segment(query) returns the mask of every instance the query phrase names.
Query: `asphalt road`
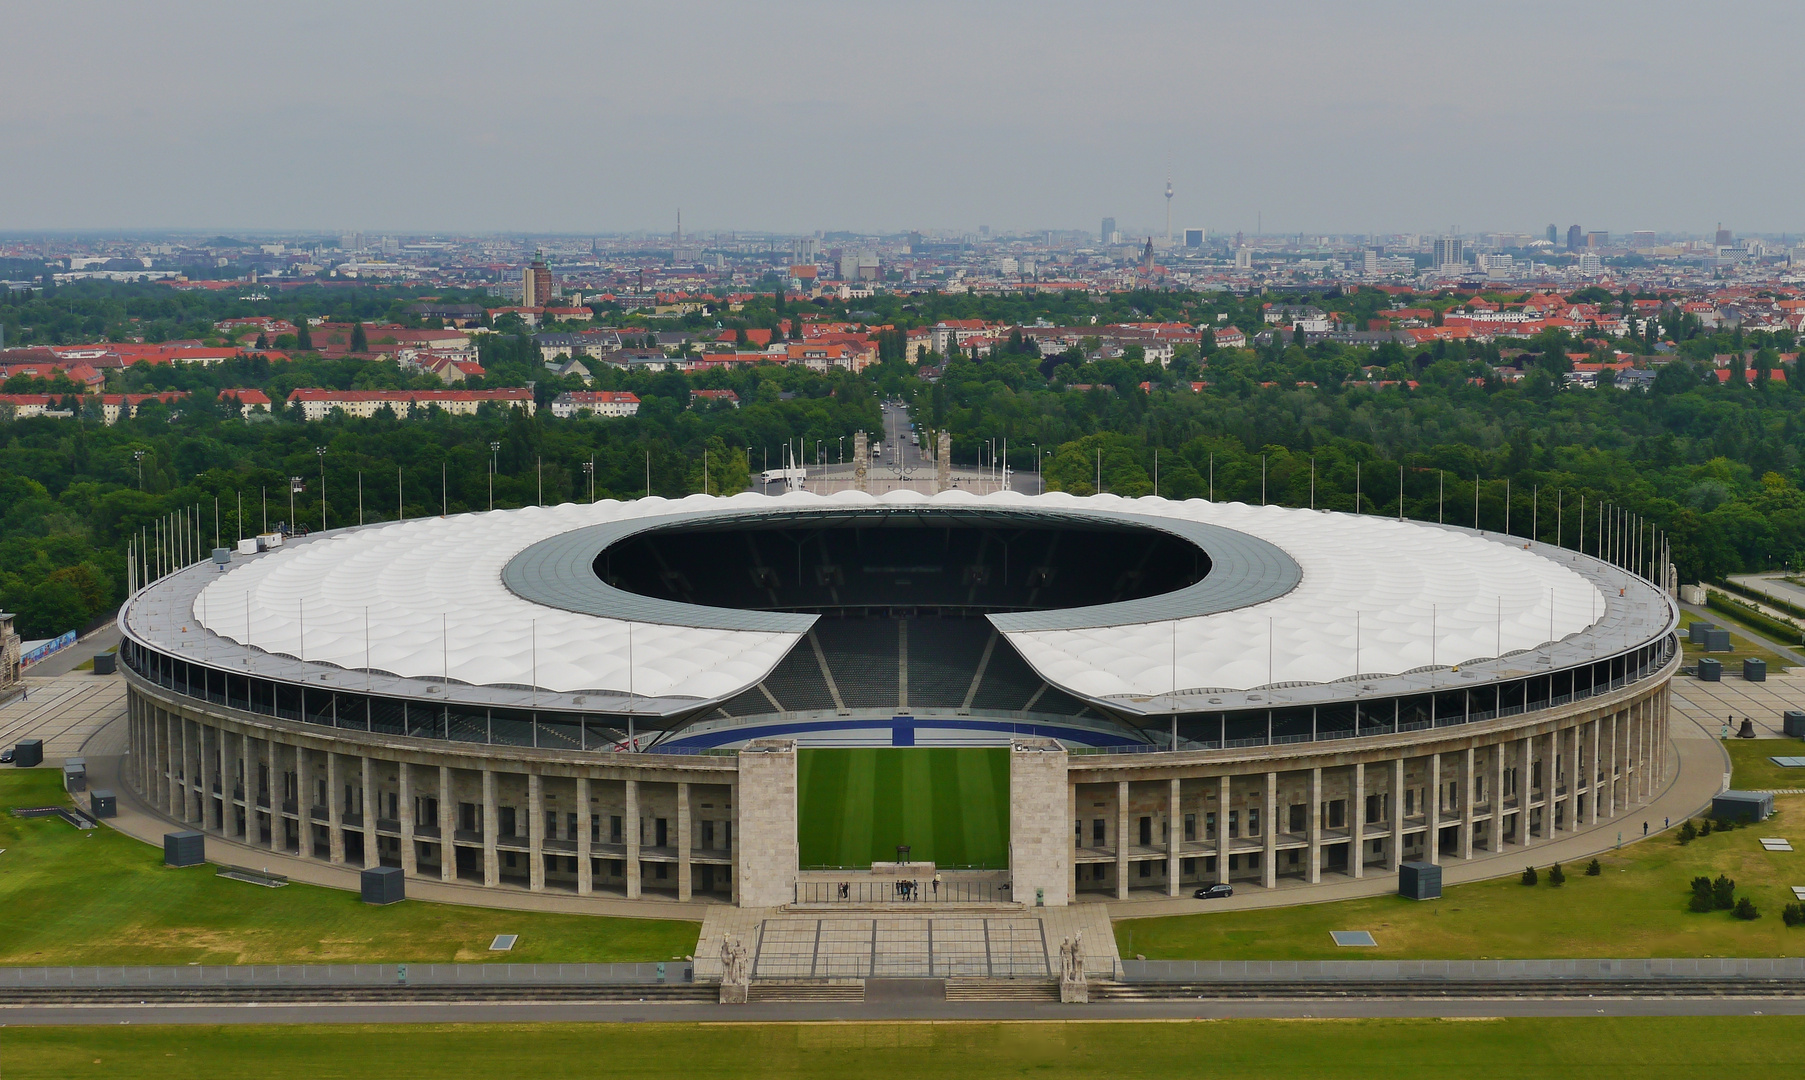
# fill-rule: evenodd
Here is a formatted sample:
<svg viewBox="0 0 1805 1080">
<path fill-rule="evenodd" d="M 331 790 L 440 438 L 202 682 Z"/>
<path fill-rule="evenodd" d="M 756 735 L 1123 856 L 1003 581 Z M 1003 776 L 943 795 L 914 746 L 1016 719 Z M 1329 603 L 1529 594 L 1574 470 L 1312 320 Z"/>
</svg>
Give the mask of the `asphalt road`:
<svg viewBox="0 0 1805 1080">
<path fill-rule="evenodd" d="M 94 654 L 115 649 L 119 645 L 121 636 L 116 622 L 111 622 L 67 648 L 25 669 L 24 674 L 29 677 L 52 677 L 68 673 L 78 665 L 92 658 Z"/>
<path fill-rule="evenodd" d="M 1466 999 L 1244 1000 L 1213 1002 L 1117 1002 L 1078 1006 L 1049 1003 L 918 1002 L 908 1003 L 764 1003 L 739 1006 L 671 1003 L 594 1004 L 362 1004 L 142 1006 L 0 1006 L 0 1026 L 173 1024 L 515 1023 L 792 1022 L 1172 1020 L 1176 1019 L 1653 1016 L 1805 1015 L 1805 998 L 1608 999 L 1514 999 Z"/>
</svg>

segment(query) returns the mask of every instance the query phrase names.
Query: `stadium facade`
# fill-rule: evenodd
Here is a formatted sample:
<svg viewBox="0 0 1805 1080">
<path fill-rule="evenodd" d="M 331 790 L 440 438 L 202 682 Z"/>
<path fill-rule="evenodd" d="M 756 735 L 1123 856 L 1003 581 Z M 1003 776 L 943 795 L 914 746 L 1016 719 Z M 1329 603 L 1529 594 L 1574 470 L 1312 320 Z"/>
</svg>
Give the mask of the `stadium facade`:
<svg viewBox="0 0 1805 1080">
<path fill-rule="evenodd" d="M 992 898 L 1051 905 L 1147 890 L 1170 896 L 1201 883 L 1311 884 L 1429 862 L 1504 856 L 1585 829 L 1602 828 L 1661 790 L 1667 769 L 1668 682 L 1681 660 L 1665 562 L 1624 536 L 1608 537 L 1604 559 L 1514 536 L 1370 516 L 1151 498 L 845 492 L 642 500 L 501 511 L 333 530 L 253 553 L 220 552 L 141 583 L 120 615 L 132 727 L 126 781 L 149 808 L 230 844 L 491 887 L 780 906 L 872 869 L 852 862 L 803 865 L 798 835 L 842 830 L 818 798 L 800 796 L 798 758 L 823 747 L 1006 747 L 1005 820 L 981 830 L 997 859 L 954 868 L 958 788 L 926 775 L 919 788 L 943 793 L 937 826 L 907 825 L 881 805 L 848 851 L 910 843 L 918 861 L 941 839 L 940 870 Z"/>
</svg>

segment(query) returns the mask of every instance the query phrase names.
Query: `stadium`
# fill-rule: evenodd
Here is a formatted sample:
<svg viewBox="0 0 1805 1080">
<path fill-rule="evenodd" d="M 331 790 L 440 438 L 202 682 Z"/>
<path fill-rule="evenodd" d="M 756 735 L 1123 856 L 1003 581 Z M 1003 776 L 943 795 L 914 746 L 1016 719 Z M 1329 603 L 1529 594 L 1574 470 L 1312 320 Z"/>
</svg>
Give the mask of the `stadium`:
<svg viewBox="0 0 1805 1080">
<path fill-rule="evenodd" d="M 1568 834 L 1604 827 L 1664 787 L 1669 681 L 1681 662 L 1666 565 L 1630 538 L 1612 537 L 1602 558 L 1510 535 L 1361 515 L 1148 497 L 847 491 L 568 504 L 360 526 L 232 549 L 141 576 L 120 616 L 132 731 L 126 781 L 146 808 L 222 843 L 474 886 L 769 907 L 880 897 L 899 873 L 940 875 L 949 900 L 1037 905 L 1179 893 L 1205 883 L 1304 889 L 1421 862 L 1500 858 Z"/>
</svg>

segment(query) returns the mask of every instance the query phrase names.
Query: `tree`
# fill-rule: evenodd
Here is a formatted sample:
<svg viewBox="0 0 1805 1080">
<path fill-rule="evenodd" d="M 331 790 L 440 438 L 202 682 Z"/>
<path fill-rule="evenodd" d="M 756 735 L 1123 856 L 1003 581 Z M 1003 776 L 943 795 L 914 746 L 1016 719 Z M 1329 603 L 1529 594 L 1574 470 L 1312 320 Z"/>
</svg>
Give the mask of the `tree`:
<svg viewBox="0 0 1805 1080">
<path fill-rule="evenodd" d="M 1759 911 L 1748 896 L 1743 896 L 1734 904 L 1733 913 L 1736 918 L 1742 920 L 1753 920 L 1759 918 Z"/>
<path fill-rule="evenodd" d="M 296 348 L 301 351 L 313 351 L 309 320 L 304 316 L 297 318 Z"/>
<path fill-rule="evenodd" d="M 353 353 L 362 353 L 368 351 L 368 343 L 365 328 L 361 320 L 354 324 L 349 347 L 349 351 Z"/>
<path fill-rule="evenodd" d="M 1597 858 L 1593 858 L 1588 864 L 1585 870 L 1586 876 L 1600 876 L 1602 872 L 1602 866 L 1600 862 Z"/>
<path fill-rule="evenodd" d="M 1520 878 L 1521 883 L 1525 886 L 1535 886 L 1539 880 L 1539 874 L 1534 866 L 1529 866 L 1524 869 Z"/>
<path fill-rule="evenodd" d="M 1735 881 L 1722 874 L 1712 883 L 1712 889 L 1714 905 L 1718 910 L 1728 910 L 1733 906 L 1735 895 Z"/>
<path fill-rule="evenodd" d="M 1559 887 L 1564 884 L 1565 876 L 1564 870 L 1560 864 L 1553 864 L 1548 871 L 1548 879 L 1551 886 Z"/>
</svg>

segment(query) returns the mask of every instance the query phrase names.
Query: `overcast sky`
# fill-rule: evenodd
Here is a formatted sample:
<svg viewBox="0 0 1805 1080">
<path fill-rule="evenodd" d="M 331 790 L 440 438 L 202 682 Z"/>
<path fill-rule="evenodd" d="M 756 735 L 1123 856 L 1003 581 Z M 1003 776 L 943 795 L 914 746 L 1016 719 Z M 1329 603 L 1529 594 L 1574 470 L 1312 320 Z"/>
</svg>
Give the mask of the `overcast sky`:
<svg viewBox="0 0 1805 1080">
<path fill-rule="evenodd" d="M 0 119 L 0 229 L 301 229 L 427 232 L 671 230 L 680 206 L 686 230 L 1093 229 L 1109 214 L 1128 232 L 1164 231 L 1167 169 L 1174 183 L 1173 226 L 1276 233 L 1537 230 L 1550 223 L 1611 230 L 1804 232 L 1800 81 L 1805 5 L 1794 3 L 1250 3 L 762 2 L 757 4 L 464 2 L 244 3 L 4 3 L 6 96 Z"/>
</svg>

